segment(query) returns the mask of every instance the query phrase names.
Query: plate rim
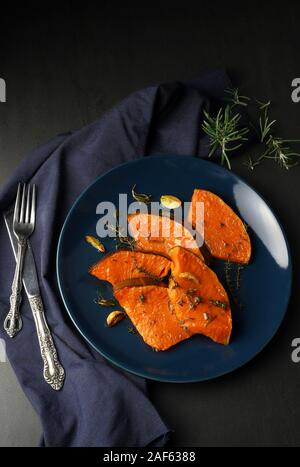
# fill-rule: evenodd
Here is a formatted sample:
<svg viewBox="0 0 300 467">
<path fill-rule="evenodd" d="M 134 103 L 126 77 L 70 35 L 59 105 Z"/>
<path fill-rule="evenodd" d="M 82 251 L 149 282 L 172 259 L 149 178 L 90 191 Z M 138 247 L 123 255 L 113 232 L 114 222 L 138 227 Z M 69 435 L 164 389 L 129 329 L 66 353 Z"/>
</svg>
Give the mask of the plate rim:
<svg viewBox="0 0 300 467">
<path fill-rule="evenodd" d="M 243 367 L 256 358 L 273 339 L 277 334 L 287 313 L 291 295 L 293 276 L 293 266 L 290 246 L 284 229 L 277 215 L 273 210 L 270 205 L 261 194 L 240 176 L 228 169 L 211 161 L 195 156 L 181 154 L 183 155 L 161 154 L 163 155 L 153 155 L 147 157 L 164 158 L 178 157 L 182 159 L 188 157 L 192 157 L 200 162 L 224 171 L 232 177 L 243 183 L 255 193 L 266 205 L 274 217 L 282 233 L 287 249 L 288 263 L 289 281 L 286 302 L 281 318 L 275 331 L 251 357 L 242 363 L 208 377 L 201 378 L 197 377 L 195 378 L 181 379 L 169 377 L 157 376 L 152 376 L 140 371 L 133 370 L 125 365 L 115 361 L 104 351 L 99 349 L 85 334 L 80 328 L 66 302 L 63 291 L 59 272 L 61 259 L 60 258 L 60 252 L 64 235 L 68 221 L 76 207 L 87 192 L 105 176 L 125 166 L 135 164 L 145 159 L 145 156 L 129 161 L 124 162 L 110 169 L 99 176 L 86 187 L 82 190 L 69 209 L 60 231 L 56 252 L 56 274 L 60 295 L 66 310 L 72 322 L 79 333 L 95 351 L 110 362 L 114 366 L 137 376 L 147 379 L 160 382 L 181 384 L 203 382 L 213 380 L 229 374 Z"/>
</svg>

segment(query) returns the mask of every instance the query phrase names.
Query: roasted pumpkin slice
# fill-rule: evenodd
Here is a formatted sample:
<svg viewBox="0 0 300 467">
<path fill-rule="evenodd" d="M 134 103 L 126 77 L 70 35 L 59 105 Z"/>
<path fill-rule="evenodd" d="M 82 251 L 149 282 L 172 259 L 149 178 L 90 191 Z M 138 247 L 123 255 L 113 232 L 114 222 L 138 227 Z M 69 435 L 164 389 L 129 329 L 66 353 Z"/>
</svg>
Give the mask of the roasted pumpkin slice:
<svg viewBox="0 0 300 467">
<path fill-rule="evenodd" d="M 230 304 L 227 294 L 214 272 L 198 257 L 191 252 L 181 247 L 175 247 L 169 251 L 170 256 L 173 261 L 171 271 L 172 275 L 170 281 L 168 292 L 175 313 L 180 323 L 192 334 L 202 334 L 221 344 L 228 344 L 229 342 L 232 329 L 232 322 Z"/>
<path fill-rule="evenodd" d="M 243 222 L 237 215 L 222 199 L 212 192 L 200 189 L 195 189 L 192 198 L 191 206 L 189 214 L 189 220 L 195 228 L 196 222 L 195 216 L 196 214 L 196 202 L 204 202 L 204 242 L 211 255 L 216 258 L 233 262 L 248 264 L 251 254 L 251 246 L 250 239 Z"/>
<path fill-rule="evenodd" d="M 90 268 L 89 273 L 101 280 L 108 281 L 114 286 L 122 281 L 130 279 L 147 277 L 160 280 L 169 273 L 171 263 L 168 258 L 152 253 L 146 253 L 139 251 L 120 250 L 109 254 L 100 260 Z"/>
<path fill-rule="evenodd" d="M 154 277 L 141 277 L 137 278 L 127 279 L 115 285 L 114 285 L 113 289 L 114 293 L 118 290 L 125 287 L 137 287 L 150 285 L 154 285 L 162 287 L 169 287 L 167 283 L 160 280 L 159 278 L 157 279 Z"/>
<path fill-rule="evenodd" d="M 166 255 L 168 256 L 168 253 L 170 249 L 177 245 L 182 246 L 190 250 L 202 259 L 204 258 L 191 232 L 180 223 L 173 220 L 168 217 L 151 214 L 137 213 L 139 214 L 132 214 L 128 216 L 129 232 L 135 240 L 138 248 L 145 251 L 151 251 Z"/>
<path fill-rule="evenodd" d="M 171 307 L 167 288 L 153 285 L 142 286 L 124 287 L 115 291 L 115 296 L 119 303 L 124 309 L 137 330 L 148 345 L 157 350 L 164 351 L 190 336 L 188 329 L 181 325 L 178 320 Z"/>
</svg>

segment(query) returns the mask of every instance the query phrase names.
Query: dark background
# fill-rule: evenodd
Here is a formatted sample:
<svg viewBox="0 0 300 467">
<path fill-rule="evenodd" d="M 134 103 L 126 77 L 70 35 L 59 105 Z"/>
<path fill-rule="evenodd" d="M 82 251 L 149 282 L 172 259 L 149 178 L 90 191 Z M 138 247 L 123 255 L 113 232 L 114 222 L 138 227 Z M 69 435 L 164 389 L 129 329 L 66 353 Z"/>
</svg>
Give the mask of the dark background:
<svg viewBox="0 0 300 467">
<path fill-rule="evenodd" d="M 261 99 L 273 101 L 272 115 L 279 120 L 278 135 L 286 137 L 300 138 L 300 104 L 291 102 L 291 80 L 300 76 L 299 34 L 300 2 L 282 2 L 280 7 L 274 2 L 231 2 L 187 1 L 167 1 L 117 1 L 43 3 L 39 7 L 31 2 L 13 2 L 7 11 L 1 4 L 0 33 L 0 76 L 7 81 L 7 103 L 0 105 L 0 183 L 4 182 L 27 151 L 58 133 L 81 126 L 99 117 L 106 110 L 133 91 L 157 82 L 190 78 L 209 68 L 225 67 L 234 82 L 246 93 Z M 300 446 L 300 410 L 298 402 L 300 391 L 300 366 L 291 362 L 291 340 L 300 336 L 300 297 L 298 293 L 300 248 L 299 244 L 300 222 L 299 218 L 300 206 L 299 195 L 300 165 L 286 172 L 270 161 L 252 172 L 242 165 L 246 154 L 240 154 L 233 161 L 233 170 L 256 188 L 271 205 L 285 227 L 294 260 L 294 287 L 287 316 L 279 332 L 265 350 L 249 364 L 234 373 L 210 382 L 180 385 L 149 382 L 151 397 L 163 417 L 174 431 L 170 444 L 179 446 Z M 257 154 L 256 147 L 249 149 L 247 154 Z M 31 424 L 29 420 L 23 420 L 24 429 Z"/>
</svg>

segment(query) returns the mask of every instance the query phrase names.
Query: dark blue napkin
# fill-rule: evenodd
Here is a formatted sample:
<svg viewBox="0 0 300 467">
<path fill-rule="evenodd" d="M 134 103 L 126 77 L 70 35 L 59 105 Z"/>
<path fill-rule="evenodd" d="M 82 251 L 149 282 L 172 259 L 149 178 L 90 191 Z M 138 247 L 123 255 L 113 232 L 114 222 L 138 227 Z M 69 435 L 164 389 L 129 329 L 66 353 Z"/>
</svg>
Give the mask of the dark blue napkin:
<svg viewBox="0 0 300 467">
<path fill-rule="evenodd" d="M 145 380 L 115 368 L 99 355 L 84 341 L 71 324 L 60 298 L 56 278 L 56 251 L 59 234 L 67 212 L 81 191 L 97 177 L 118 164 L 152 154 L 181 154 L 206 157 L 208 152 L 207 140 L 201 132 L 202 111 L 220 100 L 230 83 L 224 71 L 214 71 L 203 75 L 191 82 L 162 84 L 136 92 L 95 122 L 81 129 L 57 136 L 47 143 L 31 152 L 0 191 L 0 208 L 3 214 L 14 202 L 18 181 L 35 182 L 38 188 L 38 204 L 36 229 L 31 239 L 39 276 L 41 291 L 49 324 L 53 334 L 60 358 L 66 370 L 66 380 L 63 390 L 55 393 L 42 379 L 42 364 L 35 329 L 28 302 L 25 296 L 21 307 L 23 318 L 23 330 L 13 339 L 8 338 L 3 330 L 3 322 L 9 307 L 9 297 L 15 264 L 4 221 L 0 225 L 0 337 L 5 339 L 8 357 L 26 395 L 41 418 L 43 429 L 41 446 L 129 446 L 164 445 L 169 430 L 148 398 Z"/>
</svg>

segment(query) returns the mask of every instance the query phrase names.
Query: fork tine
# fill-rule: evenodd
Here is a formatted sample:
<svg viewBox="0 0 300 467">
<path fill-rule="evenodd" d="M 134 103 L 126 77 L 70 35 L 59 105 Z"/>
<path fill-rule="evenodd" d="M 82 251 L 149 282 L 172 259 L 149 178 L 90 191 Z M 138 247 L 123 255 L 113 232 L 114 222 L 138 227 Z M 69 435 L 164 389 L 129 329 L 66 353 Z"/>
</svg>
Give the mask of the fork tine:
<svg viewBox="0 0 300 467">
<path fill-rule="evenodd" d="M 30 191 L 31 187 L 32 186 L 28 185 L 27 192 L 26 209 L 25 219 L 25 223 L 29 223 L 30 219 Z"/>
<path fill-rule="evenodd" d="M 21 208 L 19 222 L 22 223 L 24 222 L 25 210 L 25 201 L 26 189 L 26 185 L 24 182 L 23 186 L 22 195 Z"/>
<path fill-rule="evenodd" d="M 13 222 L 14 224 L 19 221 L 20 203 L 21 187 L 21 183 L 19 183 L 18 186 L 17 194 L 15 204 L 14 211 Z"/>
<path fill-rule="evenodd" d="M 37 185 L 33 184 L 32 192 L 31 207 L 30 223 L 33 224 L 33 228 L 35 224 L 35 220 L 36 202 L 36 186 Z"/>
</svg>

